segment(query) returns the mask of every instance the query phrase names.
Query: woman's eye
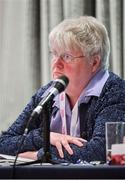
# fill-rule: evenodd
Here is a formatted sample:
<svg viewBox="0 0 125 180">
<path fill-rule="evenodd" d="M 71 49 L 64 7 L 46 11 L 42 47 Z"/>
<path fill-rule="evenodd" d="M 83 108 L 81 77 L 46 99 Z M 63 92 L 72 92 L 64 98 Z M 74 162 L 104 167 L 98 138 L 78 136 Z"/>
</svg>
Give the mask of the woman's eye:
<svg viewBox="0 0 125 180">
<path fill-rule="evenodd" d="M 66 54 L 62 57 L 67 60 L 68 59 L 70 59 L 70 55 Z"/>
</svg>

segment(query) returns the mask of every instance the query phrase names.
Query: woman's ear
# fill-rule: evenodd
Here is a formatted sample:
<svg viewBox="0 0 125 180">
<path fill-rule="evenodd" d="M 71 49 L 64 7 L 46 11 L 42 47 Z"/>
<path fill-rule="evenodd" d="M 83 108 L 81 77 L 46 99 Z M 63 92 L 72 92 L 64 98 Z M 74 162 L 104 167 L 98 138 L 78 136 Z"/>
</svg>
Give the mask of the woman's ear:
<svg viewBox="0 0 125 180">
<path fill-rule="evenodd" d="M 100 55 L 93 55 L 92 58 L 92 72 L 94 72 L 98 71 L 99 68 L 100 70 L 101 64 L 101 60 Z"/>
</svg>

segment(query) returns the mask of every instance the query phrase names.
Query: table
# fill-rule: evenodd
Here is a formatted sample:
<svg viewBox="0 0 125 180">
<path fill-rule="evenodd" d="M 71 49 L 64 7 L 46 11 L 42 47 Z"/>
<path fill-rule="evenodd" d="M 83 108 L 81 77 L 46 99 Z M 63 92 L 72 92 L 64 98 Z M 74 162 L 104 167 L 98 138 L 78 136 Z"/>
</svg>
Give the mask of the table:
<svg viewBox="0 0 125 180">
<path fill-rule="evenodd" d="M 88 166 L 78 165 L 70 165 L 66 166 L 62 165 L 29 165 L 27 166 L 17 166 L 15 170 L 15 179 L 125 179 L 125 166 L 114 166 L 102 165 L 92 166 L 86 165 Z M 0 178 L 3 179 L 12 179 L 12 174 L 13 170 L 12 166 L 1 166 L 0 164 Z"/>
</svg>

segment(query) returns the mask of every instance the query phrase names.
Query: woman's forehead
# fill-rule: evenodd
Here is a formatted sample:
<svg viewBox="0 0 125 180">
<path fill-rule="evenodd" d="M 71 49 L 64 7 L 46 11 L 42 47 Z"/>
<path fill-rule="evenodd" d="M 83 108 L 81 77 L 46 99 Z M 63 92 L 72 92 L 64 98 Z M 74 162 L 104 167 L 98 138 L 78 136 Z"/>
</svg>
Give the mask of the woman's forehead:
<svg viewBox="0 0 125 180">
<path fill-rule="evenodd" d="M 59 39 L 57 40 L 55 40 L 51 41 L 50 48 L 52 49 L 56 49 L 61 50 L 59 49 L 66 51 L 82 51 L 81 47 L 80 46 L 79 47 L 77 43 L 76 45 L 76 43 L 72 41 L 68 41 L 67 39 L 67 41 L 62 39 L 63 40 Z"/>
</svg>

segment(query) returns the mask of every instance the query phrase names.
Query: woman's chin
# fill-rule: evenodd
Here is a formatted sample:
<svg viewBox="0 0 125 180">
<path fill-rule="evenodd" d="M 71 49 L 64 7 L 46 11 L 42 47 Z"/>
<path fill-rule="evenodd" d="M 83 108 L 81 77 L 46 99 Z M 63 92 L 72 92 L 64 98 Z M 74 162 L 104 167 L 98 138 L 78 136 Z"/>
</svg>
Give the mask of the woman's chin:
<svg viewBox="0 0 125 180">
<path fill-rule="evenodd" d="M 57 79 L 61 76 L 63 75 L 61 73 L 57 73 L 53 75 L 53 79 Z"/>
</svg>

